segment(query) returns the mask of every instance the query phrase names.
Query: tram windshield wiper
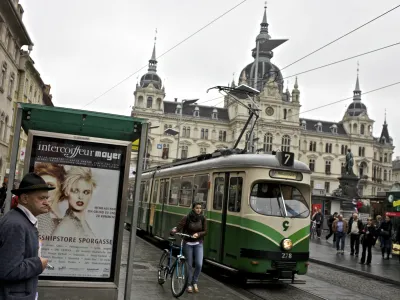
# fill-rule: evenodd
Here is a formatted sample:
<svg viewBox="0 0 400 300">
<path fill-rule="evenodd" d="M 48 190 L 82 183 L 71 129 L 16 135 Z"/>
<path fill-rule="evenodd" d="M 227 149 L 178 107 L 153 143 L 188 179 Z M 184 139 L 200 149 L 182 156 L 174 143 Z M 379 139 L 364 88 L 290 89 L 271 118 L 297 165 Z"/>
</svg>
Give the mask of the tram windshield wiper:
<svg viewBox="0 0 400 300">
<path fill-rule="evenodd" d="M 295 215 L 294 215 L 289 218 L 295 218 L 303 214 L 304 213 L 308 212 L 309 210 L 308 209 L 304 211 Z"/>
</svg>

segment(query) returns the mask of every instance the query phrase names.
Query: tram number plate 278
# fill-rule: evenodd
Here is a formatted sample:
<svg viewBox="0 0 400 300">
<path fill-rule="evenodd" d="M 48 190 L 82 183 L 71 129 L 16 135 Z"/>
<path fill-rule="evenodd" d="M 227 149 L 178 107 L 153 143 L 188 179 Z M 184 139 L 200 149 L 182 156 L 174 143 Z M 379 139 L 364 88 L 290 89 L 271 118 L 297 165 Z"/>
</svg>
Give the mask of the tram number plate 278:
<svg viewBox="0 0 400 300">
<path fill-rule="evenodd" d="M 292 259 L 292 253 L 281 253 L 281 258 L 285 260 Z"/>
</svg>

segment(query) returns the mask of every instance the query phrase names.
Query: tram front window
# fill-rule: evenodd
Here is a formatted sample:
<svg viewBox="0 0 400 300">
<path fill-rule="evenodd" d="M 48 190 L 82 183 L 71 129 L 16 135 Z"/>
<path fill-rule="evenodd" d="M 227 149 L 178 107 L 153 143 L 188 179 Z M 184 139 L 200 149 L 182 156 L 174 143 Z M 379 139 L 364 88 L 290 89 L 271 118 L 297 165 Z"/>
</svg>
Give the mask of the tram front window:
<svg viewBox="0 0 400 300">
<path fill-rule="evenodd" d="M 259 182 L 254 184 L 250 196 L 250 203 L 253 210 L 260 214 L 271 216 L 283 217 L 304 218 L 308 217 L 310 212 L 306 201 L 299 190 L 293 186 L 268 182 Z"/>
</svg>

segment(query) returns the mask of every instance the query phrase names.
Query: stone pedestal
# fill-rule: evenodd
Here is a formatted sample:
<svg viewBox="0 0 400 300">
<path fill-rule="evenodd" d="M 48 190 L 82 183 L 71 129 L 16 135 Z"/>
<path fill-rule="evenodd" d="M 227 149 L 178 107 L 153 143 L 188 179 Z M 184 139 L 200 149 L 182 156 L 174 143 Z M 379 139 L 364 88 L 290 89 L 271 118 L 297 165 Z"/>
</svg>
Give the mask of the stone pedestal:
<svg viewBox="0 0 400 300">
<path fill-rule="evenodd" d="M 353 199 L 359 198 L 358 187 L 358 185 L 360 178 L 354 175 L 341 174 L 343 175 L 337 179 L 340 181 L 340 188 L 342 193 L 342 197 L 346 198 Z"/>
</svg>

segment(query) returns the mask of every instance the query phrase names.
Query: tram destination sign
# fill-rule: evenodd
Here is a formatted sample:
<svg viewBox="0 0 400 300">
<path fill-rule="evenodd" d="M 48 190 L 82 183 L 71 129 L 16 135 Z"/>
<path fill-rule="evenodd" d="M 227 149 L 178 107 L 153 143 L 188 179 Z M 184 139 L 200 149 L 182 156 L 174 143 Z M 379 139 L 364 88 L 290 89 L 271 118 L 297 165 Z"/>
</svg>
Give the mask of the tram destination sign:
<svg viewBox="0 0 400 300">
<path fill-rule="evenodd" d="M 287 171 L 283 170 L 270 170 L 269 175 L 271 178 L 280 179 L 293 180 L 300 181 L 304 178 L 303 177 L 302 173 L 298 172 Z"/>
</svg>

